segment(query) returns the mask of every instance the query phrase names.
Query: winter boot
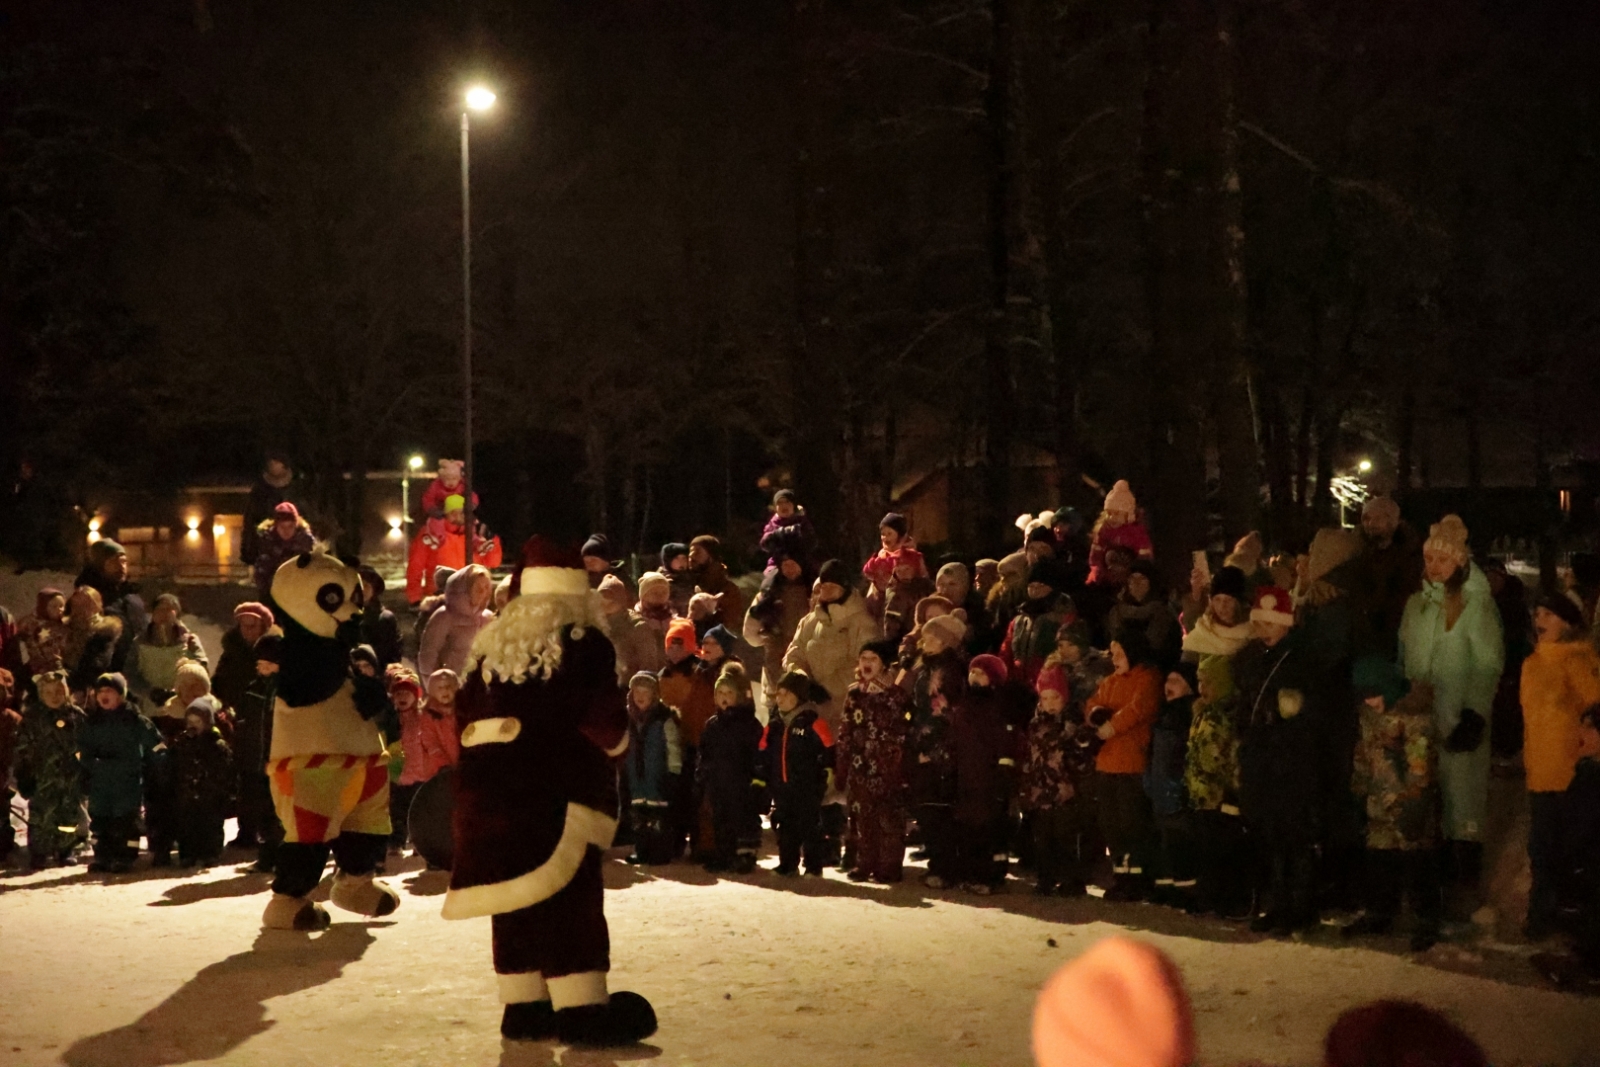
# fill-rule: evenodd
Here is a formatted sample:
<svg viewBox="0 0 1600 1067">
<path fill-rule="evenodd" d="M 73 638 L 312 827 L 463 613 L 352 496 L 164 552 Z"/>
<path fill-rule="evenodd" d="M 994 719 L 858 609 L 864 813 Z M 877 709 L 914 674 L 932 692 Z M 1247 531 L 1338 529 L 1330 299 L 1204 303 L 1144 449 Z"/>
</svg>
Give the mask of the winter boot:
<svg viewBox="0 0 1600 1067">
<path fill-rule="evenodd" d="M 654 1033 L 657 1028 L 656 1014 L 648 1001 L 640 995 L 629 992 L 610 993 L 608 1003 L 568 1007 L 554 1013 L 558 1037 L 562 1044 L 610 1047 L 634 1044 Z"/>
<path fill-rule="evenodd" d="M 398 895 L 388 886 L 373 879 L 372 875 L 351 875 L 339 870 L 334 878 L 329 900 L 340 908 L 371 917 L 380 917 L 390 914 L 396 910 L 400 902 Z"/>
<path fill-rule="evenodd" d="M 528 1002 L 505 1004 L 501 1025 L 502 1036 L 510 1040 L 527 1041 L 547 1041 L 557 1037 L 557 1017 L 550 1000 Z"/>
<path fill-rule="evenodd" d="M 327 928 L 331 920 L 325 909 L 306 898 L 274 893 L 270 899 L 263 916 L 263 927 L 267 929 L 312 932 Z"/>
</svg>

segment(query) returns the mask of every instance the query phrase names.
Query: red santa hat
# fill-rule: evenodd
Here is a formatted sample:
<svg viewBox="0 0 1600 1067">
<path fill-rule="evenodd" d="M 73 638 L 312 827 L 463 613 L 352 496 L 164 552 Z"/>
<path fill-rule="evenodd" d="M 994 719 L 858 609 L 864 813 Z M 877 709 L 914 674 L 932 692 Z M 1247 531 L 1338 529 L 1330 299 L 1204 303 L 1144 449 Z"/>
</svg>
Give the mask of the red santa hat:
<svg viewBox="0 0 1600 1067">
<path fill-rule="evenodd" d="M 1292 627 L 1295 623 L 1292 599 L 1287 591 L 1279 587 L 1264 586 L 1257 588 L 1250 616 L 1250 620 Z"/>
<path fill-rule="evenodd" d="M 540 535 L 534 535 L 522 547 L 520 565 L 520 578 L 515 588 L 521 596 L 587 596 L 590 591 L 589 576 L 584 567 L 580 551 L 577 547 L 562 545 Z"/>
</svg>

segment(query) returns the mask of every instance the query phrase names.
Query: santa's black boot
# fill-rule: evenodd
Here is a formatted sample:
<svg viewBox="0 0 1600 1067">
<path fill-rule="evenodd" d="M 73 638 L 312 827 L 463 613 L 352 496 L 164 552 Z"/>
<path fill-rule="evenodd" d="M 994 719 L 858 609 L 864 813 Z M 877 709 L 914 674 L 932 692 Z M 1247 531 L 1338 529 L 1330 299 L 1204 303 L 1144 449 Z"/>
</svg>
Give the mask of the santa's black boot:
<svg viewBox="0 0 1600 1067">
<path fill-rule="evenodd" d="M 542 1041 L 554 1039 L 557 1035 L 557 1023 L 556 1014 L 549 999 L 530 1002 L 505 1004 L 501 1025 L 502 1036 L 510 1040 L 531 1041 Z"/>
<path fill-rule="evenodd" d="M 610 993 L 608 1003 L 568 1007 L 555 1012 L 558 1037 L 562 1044 L 596 1046 L 621 1046 L 637 1043 L 657 1031 L 657 1020 L 653 1008 L 643 996 L 629 992 Z"/>
</svg>

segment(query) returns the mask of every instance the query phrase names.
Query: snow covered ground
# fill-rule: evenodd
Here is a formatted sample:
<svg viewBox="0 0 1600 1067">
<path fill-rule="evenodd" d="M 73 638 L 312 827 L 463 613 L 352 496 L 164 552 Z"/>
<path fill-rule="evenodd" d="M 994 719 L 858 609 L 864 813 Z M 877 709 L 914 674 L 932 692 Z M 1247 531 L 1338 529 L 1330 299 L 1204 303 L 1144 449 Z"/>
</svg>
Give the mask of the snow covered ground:
<svg viewBox="0 0 1600 1067">
<path fill-rule="evenodd" d="M 1197 1014 L 1203 1063 L 1317 1064 L 1322 1034 L 1341 1010 L 1381 996 L 1409 997 L 1442 1009 L 1472 1031 L 1497 1065 L 1600 1063 L 1600 1001 L 1546 990 L 1509 949 L 1439 947 L 1419 960 L 1399 954 L 1399 943 L 1349 949 L 1327 930 L 1302 943 L 1265 942 L 1221 922 L 1194 920 L 1154 906 L 1035 899 L 1014 879 L 1009 893 L 985 899 L 903 885 L 892 889 L 851 884 L 839 877 L 782 881 L 767 873 L 721 881 L 685 864 L 639 872 L 622 864 L 616 851 L 607 871 L 616 987 L 638 990 L 654 1001 L 663 1025 L 647 1047 L 616 1056 L 501 1042 L 485 920 L 447 924 L 438 914 L 446 877 L 408 859 L 392 878 L 404 895 L 400 912 L 384 921 L 364 922 L 339 912 L 330 931 L 312 936 L 258 931 L 267 878 L 224 867 L 181 880 L 143 869 L 107 881 L 76 868 L 0 877 L 0 1064 L 7 1066 L 148 1067 L 206 1061 L 232 1065 L 598 1065 L 653 1058 L 684 1067 L 884 1065 L 1020 1067 L 1029 1063 L 1029 1019 L 1034 995 L 1050 972 L 1103 936 L 1129 928 L 1171 953 L 1187 977 Z"/>
</svg>

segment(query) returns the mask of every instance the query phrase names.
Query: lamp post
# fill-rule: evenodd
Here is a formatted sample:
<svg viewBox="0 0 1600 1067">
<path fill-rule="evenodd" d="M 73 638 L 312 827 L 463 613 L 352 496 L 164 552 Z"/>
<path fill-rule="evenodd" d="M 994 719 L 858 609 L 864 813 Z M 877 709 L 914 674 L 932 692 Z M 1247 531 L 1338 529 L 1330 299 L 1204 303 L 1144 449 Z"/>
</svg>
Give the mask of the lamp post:
<svg viewBox="0 0 1600 1067">
<path fill-rule="evenodd" d="M 472 313 L 469 115 L 471 111 L 485 111 L 495 103 L 496 95 L 486 87 L 475 86 L 467 90 L 460 122 L 461 154 L 463 327 L 462 359 L 464 412 L 464 435 L 463 474 L 466 565 L 475 563 L 475 529 L 473 499 L 473 471 Z"/>
<path fill-rule="evenodd" d="M 420 455 L 412 455 L 408 460 L 405 468 L 402 472 L 402 509 L 401 530 L 404 534 L 406 525 L 412 522 L 409 506 L 409 485 L 412 474 L 420 472 L 424 464 L 424 458 Z"/>
</svg>

